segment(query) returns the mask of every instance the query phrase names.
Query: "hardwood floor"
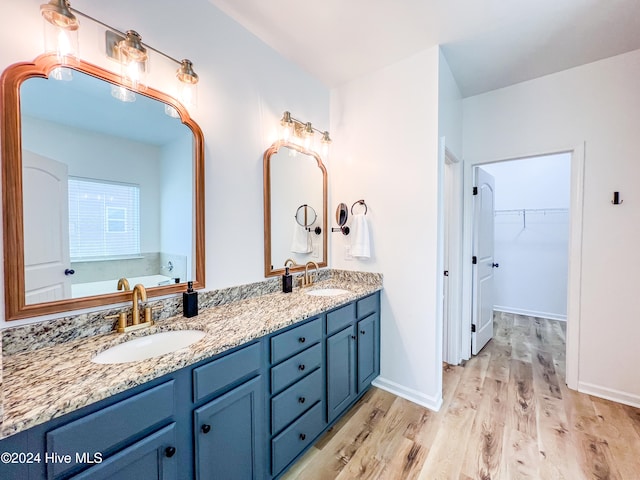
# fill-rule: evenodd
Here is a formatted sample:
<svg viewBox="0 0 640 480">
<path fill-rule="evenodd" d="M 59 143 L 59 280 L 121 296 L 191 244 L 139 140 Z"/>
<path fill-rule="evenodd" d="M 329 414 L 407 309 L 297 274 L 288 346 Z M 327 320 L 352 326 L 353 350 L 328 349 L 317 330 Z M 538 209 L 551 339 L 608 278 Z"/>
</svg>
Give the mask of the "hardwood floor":
<svg viewBox="0 0 640 480">
<path fill-rule="evenodd" d="M 640 410 L 569 390 L 564 383 L 565 367 L 565 323 L 556 321 L 495 312 L 494 338 L 482 351 L 463 366 L 444 365 L 443 386 L 444 403 L 440 411 L 436 413 L 379 389 L 372 388 L 345 417 L 293 466 L 283 479 L 319 480 L 348 479 L 488 480 L 499 479 L 640 480 Z"/>
</svg>

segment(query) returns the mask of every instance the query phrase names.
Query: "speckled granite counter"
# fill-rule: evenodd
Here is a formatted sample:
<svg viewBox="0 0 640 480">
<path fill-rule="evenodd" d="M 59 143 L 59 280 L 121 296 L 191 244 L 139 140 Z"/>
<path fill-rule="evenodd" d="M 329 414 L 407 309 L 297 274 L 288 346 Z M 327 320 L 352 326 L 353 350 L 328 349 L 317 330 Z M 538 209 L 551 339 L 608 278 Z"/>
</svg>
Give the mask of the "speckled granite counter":
<svg viewBox="0 0 640 480">
<path fill-rule="evenodd" d="M 332 287 L 348 289 L 350 293 L 332 297 L 312 296 L 299 289 L 290 294 L 272 293 L 204 309 L 198 316 L 189 319 L 179 316 L 169 318 L 144 331 L 125 334 L 108 333 L 29 351 L 4 356 L 2 386 L 4 416 L 0 432 L 1 439 L 177 370 L 288 326 L 381 289 L 382 277 L 376 274 L 342 274 L 316 284 L 308 289 Z M 193 329 L 206 331 L 206 337 L 188 347 L 169 354 L 147 360 L 114 366 L 91 363 L 91 358 L 101 351 L 133 338 L 161 331 Z"/>
</svg>

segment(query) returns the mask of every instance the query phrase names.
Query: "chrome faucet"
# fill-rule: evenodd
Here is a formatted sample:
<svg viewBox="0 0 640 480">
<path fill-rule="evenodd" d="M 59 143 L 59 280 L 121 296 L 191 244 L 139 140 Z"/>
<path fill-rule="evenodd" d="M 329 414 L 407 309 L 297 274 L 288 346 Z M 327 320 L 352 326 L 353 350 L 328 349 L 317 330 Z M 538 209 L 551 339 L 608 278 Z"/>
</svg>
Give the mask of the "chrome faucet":
<svg viewBox="0 0 640 480">
<path fill-rule="evenodd" d="M 316 273 L 319 273 L 319 267 L 317 263 L 313 261 L 310 261 L 306 263 L 305 267 L 305 271 L 304 275 L 301 280 L 301 286 L 304 287 L 309 286 L 313 284 L 313 280 L 308 271 L 310 265 L 314 266 L 316 270 Z"/>
</svg>

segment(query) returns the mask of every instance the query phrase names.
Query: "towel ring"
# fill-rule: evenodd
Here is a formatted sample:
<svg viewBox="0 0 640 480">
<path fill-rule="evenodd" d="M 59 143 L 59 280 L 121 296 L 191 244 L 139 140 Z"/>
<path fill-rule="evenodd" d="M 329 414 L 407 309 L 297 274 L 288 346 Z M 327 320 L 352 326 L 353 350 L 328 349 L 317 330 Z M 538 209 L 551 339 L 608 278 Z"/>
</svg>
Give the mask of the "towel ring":
<svg viewBox="0 0 640 480">
<path fill-rule="evenodd" d="M 366 215 L 368 210 L 368 208 L 364 200 L 362 199 L 357 201 L 352 204 L 351 208 L 351 212 L 352 216 L 354 214 L 353 209 L 355 205 L 360 204 L 364 206 L 365 210 L 364 214 Z"/>
</svg>

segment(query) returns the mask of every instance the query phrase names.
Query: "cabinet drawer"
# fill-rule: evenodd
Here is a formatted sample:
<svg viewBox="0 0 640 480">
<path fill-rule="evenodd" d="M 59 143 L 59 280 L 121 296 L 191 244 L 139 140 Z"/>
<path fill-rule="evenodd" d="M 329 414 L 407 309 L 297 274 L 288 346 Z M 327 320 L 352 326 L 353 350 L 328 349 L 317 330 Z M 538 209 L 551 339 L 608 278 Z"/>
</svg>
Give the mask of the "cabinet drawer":
<svg viewBox="0 0 640 480">
<path fill-rule="evenodd" d="M 327 334 L 330 334 L 343 328 L 355 320 L 356 316 L 356 308 L 355 303 L 351 303 L 327 314 Z"/>
<path fill-rule="evenodd" d="M 366 316 L 377 311 L 378 309 L 378 294 L 374 294 L 362 299 L 357 301 L 357 318 L 361 319 Z"/>
<path fill-rule="evenodd" d="M 320 343 L 300 353 L 288 360 L 276 366 L 271 369 L 271 392 L 276 393 L 280 391 L 317 368 L 320 367 L 322 359 L 322 351 Z"/>
<path fill-rule="evenodd" d="M 194 401 L 196 402 L 248 376 L 260 368 L 260 344 L 256 343 L 233 353 L 204 365 L 193 370 L 193 390 Z"/>
<path fill-rule="evenodd" d="M 46 448 L 48 453 L 71 456 L 71 463 L 48 463 L 47 468 L 48 479 L 58 478 L 69 471 L 77 469 L 76 454 L 86 452 L 91 456 L 100 452 L 104 457 L 140 438 L 145 431 L 161 424 L 174 415 L 174 380 L 167 382 L 51 431 L 46 434 Z"/>
<path fill-rule="evenodd" d="M 323 429 L 324 426 L 322 418 L 322 403 L 318 403 L 298 420 L 279 435 L 272 440 L 272 474 L 276 475 L 294 459 L 302 450 L 308 446 Z"/>
<path fill-rule="evenodd" d="M 322 372 L 319 368 L 318 370 L 299 381 L 272 399 L 271 406 L 272 434 L 276 433 L 321 399 L 322 393 Z"/>
<path fill-rule="evenodd" d="M 271 338 L 271 362 L 276 363 L 293 355 L 320 341 L 322 337 L 322 325 L 319 317 L 316 319 L 281 334 L 275 336 Z"/>
</svg>

